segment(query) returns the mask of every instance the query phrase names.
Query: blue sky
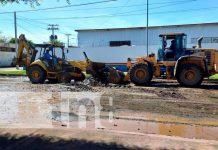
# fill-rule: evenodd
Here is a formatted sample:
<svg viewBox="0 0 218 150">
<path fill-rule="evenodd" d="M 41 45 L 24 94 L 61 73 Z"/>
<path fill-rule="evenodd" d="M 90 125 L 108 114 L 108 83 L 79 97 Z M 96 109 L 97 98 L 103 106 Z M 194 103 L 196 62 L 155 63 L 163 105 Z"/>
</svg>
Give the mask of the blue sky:
<svg viewBox="0 0 218 150">
<path fill-rule="evenodd" d="M 66 37 L 63 33 L 68 33 L 72 34 L 71 38 L 71 43 L 76 43 L 77 37 L 75 29 L 85 29 L 108 28 L 137 27 L 142 26 L 146 26 L 146 0 L 118 0 L 116 1 L 107 3 L 76 7 L 72 7 L 52 10 L 43 11 L 23 12 L 17 13 L 18 21 L 18 35 L 24 33 L 28 39 L 32 40 L 36 43 L 42 43 L 43 41 L 47 41 L 51 31 L 47 31 L 47 24 L 59 24 L 60 30 L 56 32 L 56 33 L 61 41 L 66 42 Z M 149 24 L 150 26 L 163 25 L 186 24 L 195 23 L 218 22 L 218 1 L 216 0 L 150 0 L 150 9 Z M 40 6 L 35 6 L 34 8 L 27 4 L 8 4 L 0 7 L 0 13 L 3 12 L 36 9 L 68 5 L 65 0 L 60 0 L 59 2 L 56 0 L 41 0 Z M 2 34 L 8 37 L 14 36 L 13 13 L 9 13 L 7 14 L 0 14 L 0 30 Z M 99 16 L 105 15 L 109 17 L 89 18 L 76 18 L 65 20 L 48 20 L 48 18 L 78 17 Z M 71 4 L 78 4 L 97 1 L 101 0 L 71 0 Z M 43 20 L 36 20 L 38 19 L 45 19 Z"/>
</svg>

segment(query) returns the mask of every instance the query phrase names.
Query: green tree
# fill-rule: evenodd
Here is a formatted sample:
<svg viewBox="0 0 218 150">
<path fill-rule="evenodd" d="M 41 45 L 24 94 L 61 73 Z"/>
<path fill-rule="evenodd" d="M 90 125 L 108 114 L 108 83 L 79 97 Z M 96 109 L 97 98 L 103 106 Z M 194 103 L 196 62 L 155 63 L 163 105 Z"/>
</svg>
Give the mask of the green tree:
<svg viewBox="0 0 218 150">
<path fill-rule="evenodd" d="M 59 46 L 64 46 L 64 42 L 62 42 L 59 40 L 55 40 L 54 43 L 54 45 Z M 52 41 L 49 42 L 52 43 Z"/>
<path fill-rule="evenodd" d="M 32 40 L 28 40 L 31 45 L 34 45 L 35 44 Z"/>
<path fill-rule="evenodd" d="M 28 3 L 32 5 L 32 6 L 37 5 L 39 5 L 39 0 L 0 0 L 1 5 L 2 4 L 13 3 L 17 3 L 24 2 L 25 4 L 29 4 Z"/>
<path fill-rule="evenodd" d="M 0 4 L 14 3 L 18 3 L 22 2 L 26 4 L 30 4 L 31 6 L 40 5 L 40 0 L 0 0 Z M 70 4 L 70 0 L 66 0 L 68 4 Z M 61 1 L 59 0 L 58 0 L 56 1 Z"/>
<path fill-rule="evenodd" d="M 9 41 L 9 43 L 15 44 L 15 38 L 11 38 Z"/>
<path fill-rule="evenodd" d="M 15 44 L 15 38 L 12 38 L 8 40 L 9 43 L 14 44 Z M 35 44 L 32 40 L 28 40 L 29 43 L 33 45 Z"/>
</svg>

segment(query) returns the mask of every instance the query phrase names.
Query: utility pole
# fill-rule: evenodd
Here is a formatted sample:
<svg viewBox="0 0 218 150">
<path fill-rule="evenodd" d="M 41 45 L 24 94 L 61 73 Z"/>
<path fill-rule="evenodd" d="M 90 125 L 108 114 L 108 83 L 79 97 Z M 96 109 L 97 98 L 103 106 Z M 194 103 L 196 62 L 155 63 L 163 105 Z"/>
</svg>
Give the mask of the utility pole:
<svg viewBox="0 0 218 150">
<path fill-rule="evenodd" d="M 147 21 L 146 34 L 146 41 L 147 39 L 146 43 L 147 55 L 148 57 L 149 53 L 148 46 L 149 39 L 148 35 L 149 37 L 149 32 L 148 34 L 149 30 L 148 28 L 149 26 L 149 0 L 147 0 Z"/>
<path fill-rule="evenodd" d="M 52 38 L 50 38 L 52 42 L 53 45 L 54 43 L 57 38 L 54 37 L 57 37 L 54 32 L 56 31 L 54 30 L 59 30 L 58 26 L 60 25 L 54 24 L 49 24 L 48 26 L 48 30 L 51 30 L 52 32 Z"/>
<path fill-rule="evenodd" d="M 69 48 L 70 38 L 70 36 L 73 34 L 65 34 L 67 37 L 67 48 Z"/>
<path fill-rule="evenodd" d="M 15 37 L 15 41 L 16 51 L 16 55 L 17 53 L 18 45 L 17 32 L 17 19 L 16 12 L 14 12 L 14 25 Z"/>
</svg>

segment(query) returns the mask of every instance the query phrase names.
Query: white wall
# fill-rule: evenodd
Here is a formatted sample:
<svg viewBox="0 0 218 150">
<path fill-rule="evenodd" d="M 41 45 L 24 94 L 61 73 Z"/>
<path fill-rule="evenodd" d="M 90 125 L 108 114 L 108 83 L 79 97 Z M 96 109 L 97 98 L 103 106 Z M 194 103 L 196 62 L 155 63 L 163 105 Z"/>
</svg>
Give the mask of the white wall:
<svg viewBox="0 0 218 150">
<path fill-rule="evenodd" d="M 68 58 L 71 59 L 83 60 L 84 58 L 82 52 L 86 51 L 88 56 L 94 61 L 111 62 L 126 62 L 127 58 L 131 57 L 146 56 L 146 28 L 136 28 L 134 29 L 108 30 L 78 31 L 78 44 L 80 48 L 71 48 Z M 218 37 L 218 24 L 205 24 L 203 25 L 197 25 L 175 26 L 153 27 L 149 28 L 149 54 L 153 52 L 153 53 L 157 54 L 159 46 L 159 34 L 163 33 L 176 32 L 182 32 L 187 34 L 187 44 L 188 42 L 187 48 L 191 48 L 198 43 L 191 43 L 191 38 L 197 38 L 202 36 L 205 37 Z M 129 46 L 121 47 L 109 47 L 110 41 L 124 41 L 129 39 L 134 46 L 128 47 Z M 202 43 L 202 46 L 206 48 L 214 48 L 218 49 L 218 43 Z"/>
<path fill-rule="evenodd" d="M 145 46 L 135 46 L 131 47 L 127 46 L 122 46 L 124 47 L 98 47 L 94 48 L 90 47 L 82 48 L 72 48 L 70 49 L 68 54 L 67 55 L 67 59 L 72 60 L 83 60 L 85 59 L 83 53 L 83 51 L 85 51 L 90 59 L 94 61 L 110 63 L 123 63 L 127 61 L 127 58 L 133 58 L 147 55 Z M 155 49 L 156 49 L 157 46 L 155 44 L 154 46 L 150 46 L 150 48 Z M 151 50 L 150 52 L 152 52 Z M 154 50 L 153 52 L 155 52 Z"/>
<path fill-rule="evenodd" d="M 141 46 L 146 44 L 146 29 L 144 28 L 141 29 L 138 28 L 134 29 L 128 29 L 122 30 L 124 29 L 118 30 L 103 30 L 83 31 L 79 31 L 78 34 L 78 45 L 81 47 L 104 47 L 109 46 L 109 42 L 112 41 L 120 41 L 131 40 L 132 44 L 132 45 Z M 155 27 L 151 27 L 149 30 L 149 45 L 158 45 L 159 41 L 159 34 L 163 33 L 172 32 L 183 32 L 187 34 L 188 36 L 188 43 L 191 44 L 191 38 L 197 38 L 201 36 L 208 37 L 218 37 L 218 25 L 210 24 L 206 24 L 208 25 L 199 25 L 179 26 L 173 26 Z"/>
<path fill-rule="evenodd" d="M 14 52 L 6 52 L 0 51 L 0 67 L 6 67 L 11 66 L 12 61 L 13 59 L 16 55 L 16 53 Z"/>
<path fill-rule="evenodd" d="M 15 44 L 7 43 L 0 43 L 0 47 L 5 47 L 16 48 L 16 45 Z"/>
<path fill-rule="evenodd" d="M 127 58 L 135 58 L 141 56 L 146 56 L 147 54 L 146 47 L 144 46 L 124 46 L 122 47 L 95 47 L 75 48 L 70 48 L 68 54 L 66 54 L 68 60 L 83 60 L 85 59 L 83 53 L 85 51 L 90 59 L 94 61 L 110 63 L 122 63 L 126 62 Z M 154 53 L 155 53 L 157 57 L 157 54 L 159 46 L 160 45 L 149 45 L 149 54 Z M 206 48 L 214 48 L 218 49 L 218 44 L 203 44 L 202 46 Z M 194 44 L 188 44 L 187 47 L 190 48 L 191 48 L 196 45 Z"/>
</svg>

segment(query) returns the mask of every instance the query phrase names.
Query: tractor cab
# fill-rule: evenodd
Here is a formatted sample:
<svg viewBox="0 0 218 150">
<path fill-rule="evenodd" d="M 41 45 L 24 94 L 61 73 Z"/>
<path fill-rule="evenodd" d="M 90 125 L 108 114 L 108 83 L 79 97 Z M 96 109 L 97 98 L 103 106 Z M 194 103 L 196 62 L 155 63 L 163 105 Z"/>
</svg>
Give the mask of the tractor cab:
<svg viewBox="0 0 218 150">
<path fill-rule="evenodd" d="M 158 61 L 175 61 L 183 55 L 184 55 L 186 48 L 187 41 L 187 37 L 186 34 L 182 33 L 167 33 L 165 34 L 161 34 L 159 35 L 160 39 L 160 47 L 158 51 Z"/>
<path fill-rule="evenodd" d="M 40 54 L 39 59 L 43 61 L 49 69 L 50 70 L 57 70 L 58 66 L 58 62 L 60 61 L 64 62 L 65 60 L 65 56 L 64 47 L 62 46 L 58 46 L 50 44 L 36 44 L 35 46 L 36 48 L 40 48 Z"/>
</svg>

